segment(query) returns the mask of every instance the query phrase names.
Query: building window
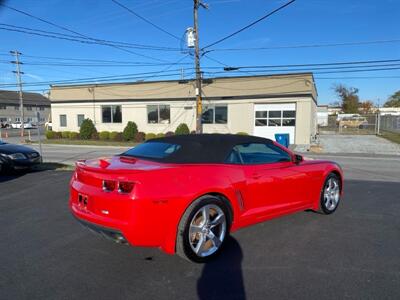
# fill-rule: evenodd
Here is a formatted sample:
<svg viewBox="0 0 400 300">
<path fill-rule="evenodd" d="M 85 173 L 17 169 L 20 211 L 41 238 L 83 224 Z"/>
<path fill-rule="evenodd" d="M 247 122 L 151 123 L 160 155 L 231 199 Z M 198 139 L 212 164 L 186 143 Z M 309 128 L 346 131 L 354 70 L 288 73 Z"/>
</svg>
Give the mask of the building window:
<svg viewBox="0 0 400 300">
<path fill-rule="evenodd" d="M 0 105 L 0 109 L 3 110 L 7 109 L 6 108 L 6 105 Z"/>
<path fill-rule="evenodd" d="M 16 110 L 20 110 L 19 106 L 14 106 L 15 111 Z"/>
<path fill-rule="evenodd" d="M 61 115 L 59 116 L 60 118 L 60 127 L 67 127 L 67 116 L 65 115 Z"/>
<path fill-rule="evenodd" d="M 202 123 L 205 124 L 227 124 L 228 114 L 228 109 L 226 105 L 204 105 L 203 110 L 202 119 Z"/>
<path fill-rule="evenodd" d="M 32 106 L 26 106 L 27 111 L 32 111 Z"/>
<path fill-rule="evenodd" d="M 45 118 L 44 117 L 40 117 L 40 121 L 39 119 L 40 122 L 45 122 Z"/>
<path fill-rule="evenodd" d="M 122 123 L 122 117 L 121 106 L 119 105 L 113 105 L 109 106 L 102 106 L 102 122 L 105 123 Z"/>
<path fill-rule="evenodd" d="M 77 121 L 78 127 L 80 127 L 85 118 L 84 114 L 78 114 L 77 117 Z"/>
<path fill-rule="evenodd" d="M 168 105 L 148 105 L 147 107 L 148 121 L 149 124 L 169 124 L 170 122 L 170 106 Z"/>
<path fill-rule="evenodd" d="M 16 117 L 15 120 L 15 122 L 20 122 L 21 118 L 20 120 L 20 117 Z"/>
<path fill-rule="evenodd" d="M 39 108 L 40 111 L 44 111 L 45 109 L 46 108 L 42 106 L 40 107 Z"/>
<path fill-rule="evenodd" d="M 275 110 L 273 111 L 256 111 L 255 114 L 255 126 L 260 127 L 264 126 L 273 127 L 280 127 L 295 126 L 296 115 L 296 111 L 292 110 L 279 110 Z"/>
</svg>

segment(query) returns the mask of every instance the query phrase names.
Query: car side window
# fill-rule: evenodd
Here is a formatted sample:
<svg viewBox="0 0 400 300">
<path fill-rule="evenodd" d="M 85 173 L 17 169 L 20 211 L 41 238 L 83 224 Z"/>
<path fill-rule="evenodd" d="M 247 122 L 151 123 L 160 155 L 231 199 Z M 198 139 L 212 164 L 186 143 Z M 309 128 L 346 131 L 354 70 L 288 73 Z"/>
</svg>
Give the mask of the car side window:
<svg viewBox="0 0 400 300">
<path fill-rule="evenodd" d="M 273 144 L 253 143 L 246 144 L 236 145 L 227 159 L 228 163 L 256 164 L 264 164 L 282 162 L 291 162 L 291 156 L 285 151 L 278 147 Z"/>
<path fill-rule="evenodd" d="M 243 161 L 242 161 L 237 149 L 234 147 L 225 161 L 226 163 L 233 164 L 243 164 Z"/>
</svg>

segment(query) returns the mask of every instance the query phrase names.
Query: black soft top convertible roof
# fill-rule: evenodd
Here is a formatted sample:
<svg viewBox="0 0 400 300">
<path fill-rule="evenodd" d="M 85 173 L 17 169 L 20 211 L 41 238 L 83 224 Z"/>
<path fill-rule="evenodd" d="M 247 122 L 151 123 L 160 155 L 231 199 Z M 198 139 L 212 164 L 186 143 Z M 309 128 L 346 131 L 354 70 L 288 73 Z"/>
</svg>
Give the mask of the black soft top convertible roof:
<svg viewBox="0 0 400 300">
<path fill-rule="evenodd" d="M 245 135 L 223 134 L 192 134 L 188 135 L 179 135 L 161 138 L 158 138 L 147 141 L 146 143 L 160 142 L 181 145 L 180 149 L 165 158 L 157 159 L 157 161 L 168 163 L 223 163 L 228 156 L 235 145 L 251 143 L 272 143 L 271 140 L 259 137 Z"/>
</svg>

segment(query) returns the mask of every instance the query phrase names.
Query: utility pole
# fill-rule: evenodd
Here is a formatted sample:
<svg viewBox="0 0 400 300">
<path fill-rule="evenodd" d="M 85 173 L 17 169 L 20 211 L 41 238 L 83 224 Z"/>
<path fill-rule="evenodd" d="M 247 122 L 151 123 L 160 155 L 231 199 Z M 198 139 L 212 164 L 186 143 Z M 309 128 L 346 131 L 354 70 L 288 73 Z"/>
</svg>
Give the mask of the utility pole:
<svg viewBox="0 0 400 300">
<path fill-rule="evenodd" d="M 19 55 L 20 57 L 21 53 L 15 50 L 16 51 L 10 51 L 11 54 L 15 56 L 15 61 L 10 62 L 16 65 L 16 71 L 12 72 L 16 74 L 17 82 L 19 89 L 20 110 L 21 132 L 21 138 L 23 141 L 24 135 L 24 111 L 23 96 L 22 87 L 21 74 L 25 74 L 24 73 L 20 71 L 20 64 L 22 64 L 19 60 Z"/>
<path fill-rule="evenodd" d="M 381 121 L 380 106 L 380 98 L 378 98 L 378 104 L 377 119 L 377 125 L 376 134 L 379 135 L 380 135 L 380 129 Z"/>
<path fill-rule="evenodd" d="M 202 76 L 200 66 L 200 56 L 199 41 L 198 18 L 198 10 L 200 5 L 204 8 L 207 8 L 207 5 L 203 4 L 200 0 L 194 0 L 194 27 L 195 49 L 195 61 L 196 83 L 196 88 L 195 92 L 196 96 L 196 133 L 202 133 Z"/>
</svg>

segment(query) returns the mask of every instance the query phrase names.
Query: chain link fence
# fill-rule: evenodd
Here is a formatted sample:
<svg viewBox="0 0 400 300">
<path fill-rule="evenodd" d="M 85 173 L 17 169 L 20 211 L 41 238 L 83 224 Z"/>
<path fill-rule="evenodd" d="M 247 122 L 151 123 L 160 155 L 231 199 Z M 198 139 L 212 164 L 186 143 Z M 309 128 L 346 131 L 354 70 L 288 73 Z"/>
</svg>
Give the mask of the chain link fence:
<svg viewBox="0 0 400 300">
<path fill-rule="evenodd" d="M 386 115 L 380 117 L 380 130 L 389 132 L 396 133 L 400 134 L 400 116 Z"/>
<path fill-rule="evenodd" d="M 319 126 L 319 133 L 322 134 L 330 133 L 331 134 L 377 134 L 378 126 L 378 118 L 377 114 L 366 114 L 362 115 L 357 115 L 340 118 L 336 115 L 328 116 L 328 121 L 327 126 Z"/>
</svg>

